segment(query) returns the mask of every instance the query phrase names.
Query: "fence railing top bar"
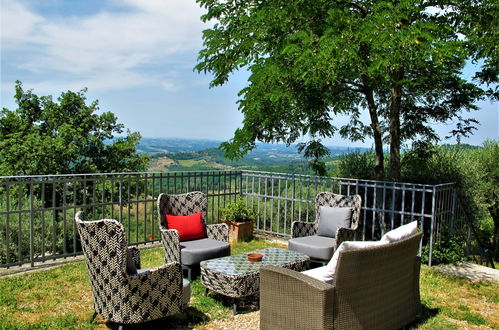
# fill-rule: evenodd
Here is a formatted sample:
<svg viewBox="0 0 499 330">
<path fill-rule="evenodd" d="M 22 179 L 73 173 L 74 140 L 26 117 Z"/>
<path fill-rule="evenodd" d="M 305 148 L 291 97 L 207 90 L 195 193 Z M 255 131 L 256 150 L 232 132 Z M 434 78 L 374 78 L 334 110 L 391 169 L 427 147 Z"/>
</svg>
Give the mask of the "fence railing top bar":
<svg viewBox="0 0 499 330">
<path fill-rule="evenodd" d="M 324 184 L 335 184 L 345 186 L 360 187 L 380 189 L 385 189 L 399 191 L 411 191 L 429 193 L 433 192 L 435 186 L 427 185 L 415 185 L 411 184 L 401 185 L 383 184 L 383 181 L 377 181 L 374 183 L 367 181 L 347 181 L 335 180 L 335 178 L 321 177 L 317 178 L 312 176 L 313 177 L 303 177 L 297 178 L 293 177 L 277 175 L 256 174 L 252 173 L 245 177 L 268 178 L 282 180 L 288 179 L 301 182 Z M 447 189 L 452 189 L 452 185 L 451 187 L 442 189 L 435 189 L 437 192 L 444 191 Z"/>
<path fill-rule="evenodd" d="M 455 183 L 446 183 L 434 185 L 430 184 L 423 184 L 403 182 L 384 181 L 374 180 L 357 179 L 336 177 L 320 176 L 309 175 L 303 174 L 299 174 L 276 172 L 261 171 L 249 170 L 242 170 L 243 175 L 247 174 L 259 176 L 263 175 L 274 176 L 282 176 L 292 178 L 303 178 L 324 180 L 331 181 L 338 181 L 339 184 L 341 181 L 345 181 L 351 184 L 366 183 L 387 186 L 385 185 L 400 186 L 407 186 L 430 187 L 434 187 L 438 188 L 447 186 L 451 186 Z"/>
<path fill-rule="evenodd" d="M 232 174 L 239 174 L 243 171 L 237 170 L 201 170 L 197 171 L 177 171 L 155 172 L 128 172 L 106 173 L 95 173 L 73 174 L 61 174 L 41 175 L 7 176 L 0 176 L 0 180 L 15 179 L 38 179 L 43 178 L 66 177 L 86 177 L 109 176 L 115 176 L 138 175 L 149 175 L 158 174 L 162 175 L 189 174 L 210 174 L 214 173 L 221 174 L 227 173 Z"/>
<path fill-rule="evenodd" d="M 456 184 L 453 182 L 449 182 L 451 183 L 445 183 L 433 185 L 436 188 L 449 188 Z"/>
<path fill-rule="evenodd" d="M 164 176 L 191 176 L 214 175 L 232 175 L 265 176 L 282 179 L 309 180 L 316 180 L 319 182 L 326 182 L 339 184 L 379 186 L 380 188 L 387 187 L 411 187 L 425 190 L 429 188 L 434 189 L 442 189 L 449 188 L 455 183 L 446 183 L 433 185 L 427 184 L 421 184 L 401 182 L 382 181 L 320 176 L 301 174 L 261 171 L 247 170 L 203 170 L 199 171 L 177 171 L 155 172 L 130 172 L 108 173 L 63 174 L 51 175 L 8 176 L 0 176 L 0 184 L 8 184 L 8 180 L 18 183 L 23 180 L 28 184 L 34 181 L 46 179 L 46 180 L 62 178 L 76 178 L 80 180 L 90 179 L 102 177 L 116 177 L 147 176 L 152 179 L 155 175 Z"/>
</svg>

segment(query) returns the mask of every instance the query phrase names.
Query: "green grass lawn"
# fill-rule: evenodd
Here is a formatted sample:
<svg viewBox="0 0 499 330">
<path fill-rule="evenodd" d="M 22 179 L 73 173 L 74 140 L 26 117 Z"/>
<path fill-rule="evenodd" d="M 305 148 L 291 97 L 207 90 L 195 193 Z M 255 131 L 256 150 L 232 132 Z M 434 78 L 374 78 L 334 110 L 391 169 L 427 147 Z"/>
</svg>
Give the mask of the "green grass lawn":
<svg viewBox="0 0 499 330">
<path fill-rule="evenodd" d="M 92 303 L 92 295 L 84 262 L 75 262 L 50 269 L 7 277 L 0 278 L 0 328 L 104 328 L 108 326 L 103 319 L 98 317 L 95 323 L 88 323 L 93 312 Z M 440 273 L 423 265 L 421 277 L 421 298 L 423 306 L 422 320 L 413 328 L 422 329 L 492 328 L 499 329 L 499 285 L 485 282 L 474 282 Z M 198 279 L 192 283 L 192 295 L 186 318 L 170 318 L 161 321 L 160 326 L 200 327 L 208 327 L 211 321 L 233 317 L 230 304 L 212 292 L 207 296 L 204 295 L 204 288 Z M 163 264 L 163 250 L 159 248 L 142 250 L 142 268 L 150 268 Z M 263 248 L 281 246 L 261 239 L 256 239 L 250 242 L 237 244 L 232 247 L 232 254 L 240 253 Z"/>
</svg>

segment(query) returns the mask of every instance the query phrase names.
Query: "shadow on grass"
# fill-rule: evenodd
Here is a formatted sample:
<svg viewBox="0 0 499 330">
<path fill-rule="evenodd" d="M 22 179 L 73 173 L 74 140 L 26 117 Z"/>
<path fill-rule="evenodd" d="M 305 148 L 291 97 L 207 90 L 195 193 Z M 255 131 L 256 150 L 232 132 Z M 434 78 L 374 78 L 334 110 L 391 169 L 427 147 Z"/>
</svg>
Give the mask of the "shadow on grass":
<svg viewBox="0 0 499 330">
<path fill-rule="evenodd" d="M 232 310 L 235 302 L 237 309 L 237 314 L 243 314 L 253 312 L 259 310 L 259 293 L 249 296 L 241 298 L 234 299 L 217 293 L 210 290 L 209 296 L 216 301 L 219 301 L 223 306 Z"/>
<path fill-rule="evenodd" d="M 190 306 L 186 308 L 182 314 L 177 315 L 159 319 L 143 323 L 134 325 L 123 325 L 122 329 L 126 330 L 139 329 L 191 329 L 205 322 L 209 321 L 209 317 L 205 314 L 197 309 Z M 104 323 L 108 328 L 113 329 L 118 329 L 120 326 L 120 324 L 109 322 Z"/>
<path fill-rule="evenodd" d="M 405 329 L 415 329 L 426 323 L 439 314 L 440 310 L 439 308 L 429 308 L 423 304 L 422 304 L 421 308 L 422 308 L 421 312 L 418 316 L 417 320 L 414 322 L 405 327 Z"/>
</svg>

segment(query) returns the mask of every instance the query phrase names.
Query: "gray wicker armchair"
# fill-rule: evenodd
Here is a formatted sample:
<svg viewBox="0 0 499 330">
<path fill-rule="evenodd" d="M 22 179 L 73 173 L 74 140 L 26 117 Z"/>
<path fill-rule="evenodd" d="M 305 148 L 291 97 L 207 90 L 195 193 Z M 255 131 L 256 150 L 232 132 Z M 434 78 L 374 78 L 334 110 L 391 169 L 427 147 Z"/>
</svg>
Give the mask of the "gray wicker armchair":
<svg viewBox="0 0 499 330">
<path fill-rule="evenodd" d="M 417 255 L 422 233 L 418 233 L 397 242 L 365 249 L 341 252 L 336 267 L 335 276 L 331 285 L 298 272 L 278 267 L 270 266 L 262 267 L 260 271 L 260 329 L 398 329 L 415 320 L 421 308 L 419 287 L 420 259 Z"/>
<path fill-rule="evenodd" d="M 182 279 L 182 271 L 179 263 L 172 262 L 154 269 L 140 269 L 140 251 L 135 247 L 128 247 L 126 237 L 122 225 L 116 220 L 106 219 L 95 221 L 83 221 L 83 212 L 77 212 L 75 220 L 80 237 L 94 299 L 94 307 L 95 311 L 93 318 L 98 314 L 115 323 L 130 324 L 140 323 L 161 318 L 181 312 L 190 299 L 190 285 L 188 281 Z"/>
<path fill-rule="evenodd" d="M 158 216 L 161 234 L 161 240 L 165 250 L 165 258 L 166 262 L 180 262 L 183 268 L 188 271 L 188 279 L 192 280 L 192 269 L 199 266 L 201 261 L 230 255 L 229 234 L 229 230 L 227 224 L 218 224 L 206 225 L 207 205 L 207 198 L 205 194 L 201 192 L 196 191 L 183 194 L 160 194 L 158 197 Z M 177 230 L 169 229 L 165 215 L 177 215 L 184 216 L 192 214 L 197 212 L 202 212 L 202 220 L 205 231 L 206 238 L 180 242 Z"/>
<path fill-rule="evenodd" d="M 311 257 L 311 260 L 321 263 L 327 263 L 331 258 L 335 250 L 343 241 L 354 240 L 356 231 L 358 227 L 360 219 L 361 201 L 360 195 L 343 195 L 326 192 L 321 192 L 316 195 L 315 204 L 316 222 L 310 222 L 294 221 L 292 224 L 292 237 L 288 242 L 288 249 L 307 254 Z M 334 237 L 326 237 L 317 235 L 320 219 L 320 206 L 339 207 L 352 207 L 351 223 L 349 228 L 345 227 L 338 227 Z"/>
</svg>

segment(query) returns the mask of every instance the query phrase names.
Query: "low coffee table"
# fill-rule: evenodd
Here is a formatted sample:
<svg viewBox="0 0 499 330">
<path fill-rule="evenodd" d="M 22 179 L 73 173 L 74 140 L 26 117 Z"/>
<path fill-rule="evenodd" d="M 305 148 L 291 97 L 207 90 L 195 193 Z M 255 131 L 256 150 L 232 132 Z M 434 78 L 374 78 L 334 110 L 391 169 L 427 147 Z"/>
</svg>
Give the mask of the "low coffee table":
<svg viewBox="0 0 499 330">
<path fill-rule="evenodd" d="M 235 298 L 241 298 L 253 295 L 259 293 L 259 283 L 260 267 L 264 265 L 272 265 L 300 271 L 308 269 L 310 259 L 307 255 L 297 252 L 289 250 L 277 248 L 269 248 L 241 254 L 213 259 L 200 262 L 200 273 L 201 281 L 206 288 L 228 297 Z M 247 253 L 262 253 L 264 256 L 260 262 L 252 262 L 247 259 Z M 236 305 L 234 300 L 233 309 L 234 315 L 236 312 Z"/>
</svg>

